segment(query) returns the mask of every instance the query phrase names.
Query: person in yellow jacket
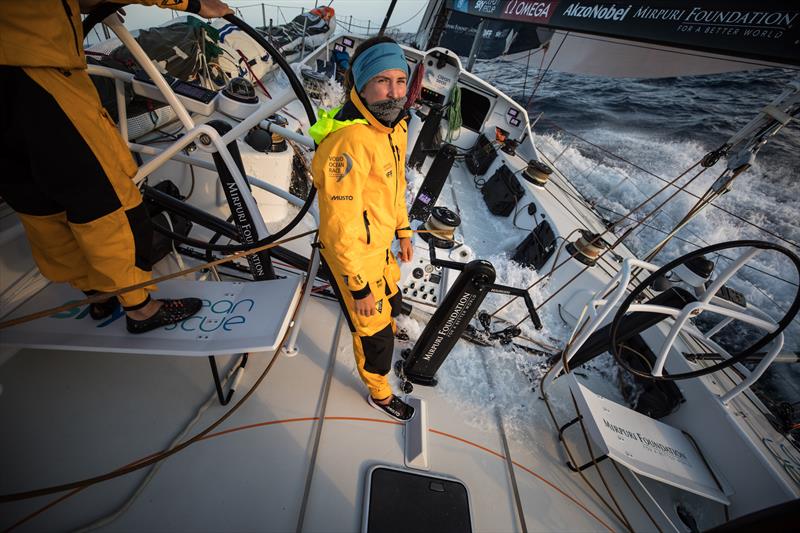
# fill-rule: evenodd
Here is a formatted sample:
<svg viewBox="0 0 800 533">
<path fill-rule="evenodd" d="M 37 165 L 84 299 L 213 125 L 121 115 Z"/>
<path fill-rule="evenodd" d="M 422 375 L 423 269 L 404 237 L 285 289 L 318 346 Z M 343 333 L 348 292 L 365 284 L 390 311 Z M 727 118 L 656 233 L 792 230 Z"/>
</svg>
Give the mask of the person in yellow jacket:
<svg viewBox="0 0 800 533">
<path fill-rule="evenodd" d="M 67 282 L 88 294 L 110 292 L 151 279 L 150 251 L 153 230 L 140 194 L 132 179 L 138 169 L 126 145 L 101 102 L 87 72 L 80 11 L 95 6 L 99 0 L 0 0 L 0 144 L 0 196 L 16 211 L 24 227 L 35 260 L 42 274 L 54 282 Z M 147 288 L 122 293 L 118 299 L 126 312 L 127 330 L 139 334 L 190 317 L 202 307 L 200 299 L 152 300 Z M 134 0 L 138 3 L 191 11 L 207 18 L 233 12 L 220 0 Z M 109 317 L 117 306 L 117 297 L 90 306 L 91 317 L 98 319 Z"/>
<path fill-rule="evenodd" d="M 409 69 L 401 48 L 388 37 L 376 37 L 363 42 L 355 51 L 347 75 L 346 86 L 351 86 L 346 102 L 340 109 L 319 112 L 319 119 L 309 131 L 319 145 L 312 163 L 312 174 L 319 193 L 321 252 L 332 273 L 335 291 L 342 305 L 353 336 L 353 347 L 359 375 L 369 390 L 368 403 L 397 420 L 407 421 L 414 415 L 413 408 L 393 394 L 387 376 L 391 368 L 395 327 L 393 316 L 399 315 L 402 297 L 397 285 L 401 273 L 390 247 L 395 237 L 399 239 L 401 261 L 411 261 L 413 252 L 405 196 L 405 159 L 407 140 L 407 125 L 404 108 Z"/>
</svg>

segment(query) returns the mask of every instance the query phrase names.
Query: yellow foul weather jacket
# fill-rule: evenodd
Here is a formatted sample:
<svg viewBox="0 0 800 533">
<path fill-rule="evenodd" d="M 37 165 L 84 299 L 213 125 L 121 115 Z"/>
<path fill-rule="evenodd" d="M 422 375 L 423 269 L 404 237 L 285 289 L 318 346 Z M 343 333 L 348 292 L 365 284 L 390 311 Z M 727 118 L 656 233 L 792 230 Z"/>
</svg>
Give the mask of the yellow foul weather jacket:
<svg viewBox="0 0 800 533">
<path fill-rule="evenodd" d="M 319 190 L 320 226 L 320 239 L 326 260 L 334 271 L 341 273 L 348 288 L 356 300 L 369 294 L 371 283 L 381 279 L 387 264 L 396 265 L 389 250 L 393 238 L 411 237 L 406 204 L 405 156 L 407 147 L 407 123 L 402 119 L 392 128 L 385 126 L 372 115 L 360 99 L 356 91 L 352 89 L 349 102 L 339 110 L 320 112 L 320 118 L 309 132 L 319 145 L 312 164 L 314 183 Z"/>
<path fill-rule="evenodd" d="M 83 35 L 80 8 L 78 0 L 0 0 L 0 65 L 31 67 L 54 67 L 69 70 L 87 68 L 83 47 Z M 189 0 L 125 0 L 126 3 L 144 4 L 185 11 L 189 4 Z"/>
</svg>

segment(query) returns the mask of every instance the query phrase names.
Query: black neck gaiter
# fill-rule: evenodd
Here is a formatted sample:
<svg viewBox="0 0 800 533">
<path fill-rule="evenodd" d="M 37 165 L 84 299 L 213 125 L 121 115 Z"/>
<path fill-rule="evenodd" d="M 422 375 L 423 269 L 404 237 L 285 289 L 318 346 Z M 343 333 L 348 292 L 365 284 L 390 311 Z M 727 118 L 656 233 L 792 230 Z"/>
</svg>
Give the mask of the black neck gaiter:
<svg viewBox="0 0 800 533">
<path fill-rule="evenodd" d="M 405 96 L 401 98 L 381 100 L 367 105 L 366 106 L 370 113 L 384 125 L 388 127 L 392 127 L 403 110 L 407 99 Z"/>
</svg>

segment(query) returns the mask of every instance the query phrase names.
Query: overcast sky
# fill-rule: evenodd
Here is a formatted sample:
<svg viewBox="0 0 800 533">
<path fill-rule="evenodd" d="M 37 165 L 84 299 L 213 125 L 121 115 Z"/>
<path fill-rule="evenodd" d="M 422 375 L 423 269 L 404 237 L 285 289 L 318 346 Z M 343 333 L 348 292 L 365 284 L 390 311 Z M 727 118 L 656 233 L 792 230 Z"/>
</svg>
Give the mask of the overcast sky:
<svg viewBox="0 0 800 533">
<path fill-rule="evenodd" d="M 298 15 L 302 8 L 313 8 L 315 4 L 314 0 L 275 0 L 267 2 L 248 0 L 228 0 L 228 4 L 239 11 L 238 15 L 252 25 L 262 26 L 262 3 L 267 24 L 272 17 L 275 24 L 282 24 Z M 346 27 L 352 15 L 353 32 L 357 31 L 360 25 L 365 32 L 368 23 L 372 34 L 381 25 L 391 0 L 334 0 L 330 5 L 335 9 L 338 25 Z M 388 26 L 395 26 L 402 23 L 399 31 L 408 32 L 416 32 L 424 10 L 429 0 L 398 0 Z M 130 29 L 148 28 L 169 21 L 172 16 L 171 10 L 152 7 L 131 5 L 126 7 L 126 26 Z M 328 5 L 329 0 L 318 0 L 317 5 Z"/>
</svg>

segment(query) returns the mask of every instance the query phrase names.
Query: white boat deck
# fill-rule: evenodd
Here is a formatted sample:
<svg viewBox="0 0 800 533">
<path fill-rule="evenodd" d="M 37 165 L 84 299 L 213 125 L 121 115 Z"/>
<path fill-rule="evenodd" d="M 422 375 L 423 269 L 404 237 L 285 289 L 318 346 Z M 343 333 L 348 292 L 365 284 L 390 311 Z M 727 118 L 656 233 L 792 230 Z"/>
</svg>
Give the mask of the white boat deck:
<svg viewBox="0 0 800 533">
<path fill-rule="evenodd" d="M 361 525 L 363 484 L 368 468 L 377 464 L 404 466 L 404 427 L 370 408 L 364 399 L 365 391 L 355 371 L 349 334 L 335 303 L 314 299 L 309 303 L 315 320 L 299 336 L 300 353 L 293 358 L 280 353 L 263 382 L 234 415 L 200 441 L 167 459 L 126 513 L 103 529 L 111 531 L 160 530 L 216 531 L 221 530 L 288 531 L 297 528 L 331 357 L 335 356 L 319 445 L 303 519 L 303 531 L 356 531 Z M 65 352 L 25 349 L 0 366 L 0 423 L 5 437 L 0 441 L 0 491 L 5 494 L 84 479 L 130 464 L 165 448 L 208 398 L 209 406 L 189 432 L 190 437 L 215 421 L 243 397 L 266 367 L 274 354 L 251 354 L 242 383 L 227 408 L 218 405 L 206 361 L 175 356 L 153 357 L 119 354 Z M 440 390 L 417 387 L 413 393 L 427 401 L 429 418 L 429 457 L 431 472 L 461 479 L 470 492 L 475 531 L 511 531 L 520 529 L 499 431 L 464 416 Z M 551 430 L 543 446 L 531 447 L 529 443 L 511 442 L 512 456 L 529 530 L 607 530 L 621 527 L 588 498 L 577 478 L 559 465 L 557 444 Z M 7 528 L 65 495 L 69 496 L 18 527 L 20 531 L 74 530 L 118 509 L 145 476 L 142 470 L 86 489 L 0 505 L 0 527 Z"/>
<path fill-rule="evenodd" d="M 405 469 L 406 428 L 367 405 L 366 390 L 356 373 L 349 332 L 336 301 L 313 297 L 305 310 L 295 357 L 282 352 L 250 353 L 243 379 L 228 406 L 219 405 L 207 361 L 176 355 L 146 356 L 91 349 L 72 351 L 25 348 L 16 353 L 0 350 L 0 494 L 7 495 L 99 476 L 148 458 L 224 420 L 196 442 L 159 463 L 151 479 L 136 492 L 148 472 L 147 468 L 81 489 L 0 504 L 0 528 L 34 532 L 94 529 L 113 531 L 360 531 L 367 473 L 376 464 Z M 678 505 L 688 508 L 702 530 L 724 522 L 722 506 L 670 486 L 636 477 L 607 460 L 579 475 L 564 466 L 568 460 L 541 395 L 534 358 L 503 347 L 478 348 L 461 340 L 439 371 L 439 387 L 416 387 L 412 395 L 426 403 L 429 474 L 461 480 L 469 492 L 473 531 L 549 531 L 686 530 L 677 513 Z M 563 283 L 572 285 L 540 311 L 546 328 L 539 334 L 524 319 L 521 332 L 545 343 L 563 343 L 589 296 L 604 284 L 618 267 L 610 256 L 590 270 L 573 260 L 556 271 L 562 249 L 540 266 L 539 272 L 510 265 L 508 258 L 519 242 L 545 218 L 565 244 L 581 228 L 603 233 L 605 226 L 557 171 L 544 189 L 522 182 L 525 191 L 513 219 L 490 216 L 470 172 L 460 160 L 453 168 L 438 203 L 457 210 L 464 222 L 459 234 L 474 257 L 494 260 L 500 282 L 524 287 L 548 273 L 550 289 L 541 284 L 530 293 L 538 305 Z M 716 396 L 740 379 L 727 373 L 679 384 L 687 403 L 663 421 L 694 434 L 721 472 L 726 491 L 732 487 L 731 519 L 800 495 L 800 486 L 778 452 L 782 439 L 769 424 L 758 401 L 749 392 L 722 408 Z M 18 230 L 0 220 L 2 286 L 19 285 L 13 294 L 2 293 L 0 317 L 41 288 Z M 200 192 L 192 204 L 225 219 L 230 212 L 218 189 L 217 176 L 199 168 L 190 185 Z M 464 71 L 460 79 L 492 95 L 492 113 L 484 126 L 490 136 L 514 102 Z M 576 417 L 564 379 L 547 387 L 560 426 Z M 483 178 L 488 179 L 503 163 L 518 174 L 536 152 L 531 139 L 513 156 L 501 152 Z M 618 394 L 615 378 L 583 368 L 586 384 L 599 394 Z M 580 464 L 590 458 L 577 425 L 564 434 Z M 178 163 L 169 163 L 158 177 L 181 179 L 180 190 L 188 190 L 187 173 Z M 478 133 L 463 127 L 455 146 L 466 152 L 475 143 Z M 526 313 L 519 300 L 497 317 L 515 322 Z M 309 240 L 289 242 L 286 248 L 307 256 Z M 494 310 L 508 300 L 496 294 L 486 299 L 486 310 Z M 217 356 L 222 372 L 235 365 L 236 356 Z M 430 157 L 419 174 L 409 173 L 412 190 L 418 189 Z M 309 215 L 291 234 L 314 228 Z M 274 160 L 290 172 L 288 152 Z M 306 63 L 328 55 L 327 47 L 306 58 Z M 272 231 L 286 222 L 277 217 L 268 221 Z M 297 101 L 283 109 L 301 117 Z M 398 522 L 414 509 L 397 508 Z M 41 339 L 31 338 L 27 345 L 42 346 Z M 159 265 L 172 272 L 171 258 Z M 395 357 L 407 345 L 396 344 Z M 595 494 L 582 476 L 601 492 Z M 208 237 L 204 229 L 192 235 Z"/>
</svg>

